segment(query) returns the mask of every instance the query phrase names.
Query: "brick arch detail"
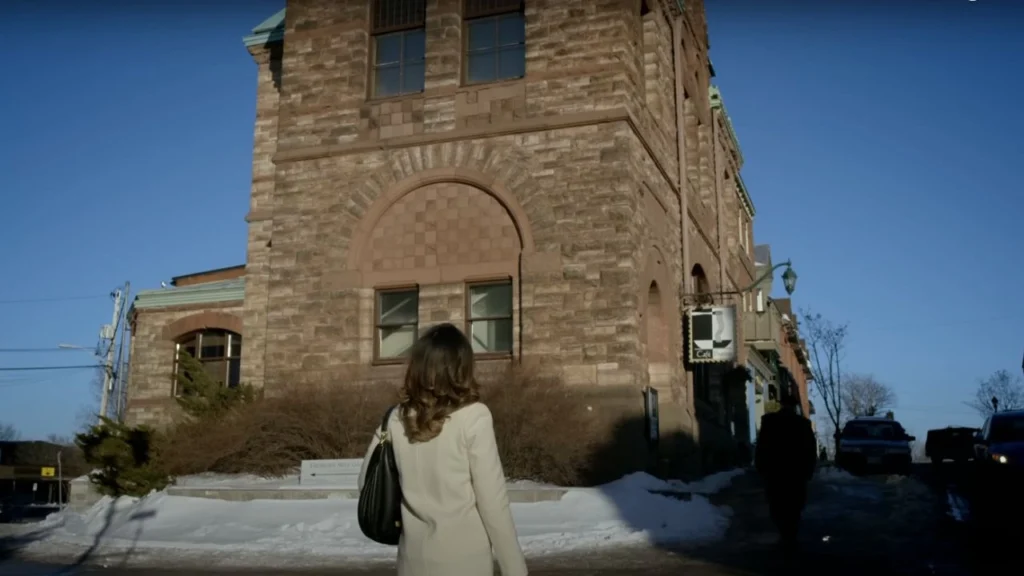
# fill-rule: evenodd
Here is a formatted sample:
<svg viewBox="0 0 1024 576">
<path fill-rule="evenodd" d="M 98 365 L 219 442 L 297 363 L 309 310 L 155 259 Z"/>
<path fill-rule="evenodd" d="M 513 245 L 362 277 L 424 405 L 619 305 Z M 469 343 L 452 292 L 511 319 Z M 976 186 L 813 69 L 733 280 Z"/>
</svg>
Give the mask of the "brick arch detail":
<svg viewBox="0 0 1024 576">
<path fill-rule="evenodd" d="M 649 244 L 647 251 L 647 259 L 640 277 L 638 300 L 641 314 L 646 314 L 651 285 L 656 283 L 661 301 L 661 312 L 666 323 L 669 327 L 670 349 L 676 349 L 679 336 L 676 330 L 671 329 L 672 326 L 681 326 L 681 318 L 678 303 L 679 297 L 675 290 L 668 289 L 674 284 L 670 282 L 665 256 L 657 244 Z M 645 316 L 643 335 L 646 339 L 646 318 Z"/>
<path fill-rule="evenodd" d="M 347 265 L 348 270 L 358 270 L 364 249 L 378 221 L 390 207 L 408 193 L 427 185 L 446 182 L 460 183 L 475 187 L 491 195 L 505 207 L 516 226 L 520 236 L 523 253 L 528 254 L 537 251 L 555 251 L 559 248 L 555 216 L 549 200 L 531 175 L 539 171 L 524 154 L 506 146 L 470 147 L 469 143 L 455 142 L 398 150 L 391 153 L 390 161 L 380 168 L 357 189 L 352 214 L 357 220 L 348 246 Z"/>
<path fill-rule="evenodd" d="M 217 329 L 226 330 L 241 335 L 243 328 L 243 322 L 240 316 L 228 313 L 209 311 L 204 311 L 181 318 L 165 326 L 162 332 L 163 339 L 174 341 L 189 333 L 206 329 Z"/>
</svg>

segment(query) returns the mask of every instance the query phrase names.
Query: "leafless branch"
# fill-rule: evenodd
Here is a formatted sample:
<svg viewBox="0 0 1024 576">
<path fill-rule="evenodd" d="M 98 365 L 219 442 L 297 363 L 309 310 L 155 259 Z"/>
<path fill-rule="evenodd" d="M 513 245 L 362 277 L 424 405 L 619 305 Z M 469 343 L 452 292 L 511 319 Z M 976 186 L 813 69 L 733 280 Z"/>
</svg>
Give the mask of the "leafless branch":
<svg viewBox="0 0 1024 576">
<path fill-rule="evenodd" d="M 843 417 L 843 381 L 842 362 L 848 328 L 846 324 L 838 325 L 818 314 L 805 311 L 802 314 L 806 340 L 811 357 L 811 367 L 814 378 L 815 390 L 822 400 L 828 418 L 833 427 L 838 431 Z"/>
<path fill-rule="evenodd" d="M 843 384 L 843 390 L 842 399 L 846 412 L 853 417 L 866 416 L 875 416 L 895 407 L 897 400 L 896 394 L 889 386 L 878 381 L 873 375 L 867 374 L 850 375 Z"/>
<path fill-rule="evenodd" d="M 965 404 L 978 412 L 985 419 L 995 412 L 996 408 L 991 401 L 994 399 L 998 400 L 998 410 L 1012 410 L 1024 408 L 1024 382 L 1018 377 L 1005 370 L 998 370 L 985 379 L 980 379 L 973 399 L 965 403 Z"/>
<path fill-rule="evenodd" d="M 11 424 L 0 423 L 0 441 L 16 441 L 20 439 L 20 432 Z"/>
</svg>

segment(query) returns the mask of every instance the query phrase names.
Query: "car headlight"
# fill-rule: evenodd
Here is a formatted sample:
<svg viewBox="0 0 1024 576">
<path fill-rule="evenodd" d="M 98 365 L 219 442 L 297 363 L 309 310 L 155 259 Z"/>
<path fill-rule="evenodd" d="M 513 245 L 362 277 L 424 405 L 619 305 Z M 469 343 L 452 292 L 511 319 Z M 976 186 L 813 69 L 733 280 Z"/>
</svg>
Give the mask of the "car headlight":
<svg viewBox="0 0 1024 576">
<path fill-rule="evenodd" d="M 1001 454 L 994 453 L 990 455 L 994 462 L 1001 464 L 1006 464 L 1010 461 L 1006 456 Z"/>
</svg>

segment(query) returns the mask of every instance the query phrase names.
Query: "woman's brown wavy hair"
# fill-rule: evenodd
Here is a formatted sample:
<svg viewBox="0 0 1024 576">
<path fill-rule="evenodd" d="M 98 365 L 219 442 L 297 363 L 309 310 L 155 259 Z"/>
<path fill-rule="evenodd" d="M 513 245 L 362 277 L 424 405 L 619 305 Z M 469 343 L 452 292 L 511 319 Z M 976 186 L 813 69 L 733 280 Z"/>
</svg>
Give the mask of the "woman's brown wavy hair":
<svg viewBox="0 0 1024 576">
<path fill-rule="evenodd" d="M 439 435 L 447 418 L 458 409 L 479 401 L 479 388 L 474 376 L 474 359 L 471 344 L 462 332 L 452 324 L 446 323 L 429 328 L 417 341 L 411 352 L 402 390 L 402 408 L 401 415 L 406 435 L 411 443 L 430 441 Z"/>
</svg>

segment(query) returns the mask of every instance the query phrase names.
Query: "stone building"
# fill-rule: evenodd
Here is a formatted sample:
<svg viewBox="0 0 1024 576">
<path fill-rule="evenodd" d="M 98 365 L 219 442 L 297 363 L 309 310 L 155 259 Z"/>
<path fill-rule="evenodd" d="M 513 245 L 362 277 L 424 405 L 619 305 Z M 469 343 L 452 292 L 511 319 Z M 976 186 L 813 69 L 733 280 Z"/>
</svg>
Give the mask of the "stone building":
<svg viewBox="0 0 1024 576">
<path fill-rule="evenodd" d="M 484 366 L 527 359 L 594 393 L 595 405 L 612 421 L 642 418 L 641 392 L 647 385 L 659 390 L 662 450 L 671 455 L 682 451 L 672 440 L 726 442 L 735 416 L 722 376 L 727 367 L 686 363 L 682 328 L 688 308 L 699 302 L 734 304 L 740 316 L 752 306 L 748 297 L 718 295 L 745 287 L 753 280 L 753 205 L 740 176 L 743 158 L 719 92 L 713 86 L 703 3 L 677 0 L 626 0 L 621 2 L 502 0 L 289 0 L 287 8 L 256 27 L 244 41 L 257 66 L 257 101 L 246 266 L 176 279 L 171 288 L 141 293 L 135 305 L 129 415 L 135 421 L 160 422 L 172 417 L 174 349 L 195 349 L 226 379 L 276 389 L 286 385 L 338 382 L 339 374 L 368 373 L 374 378 L 399 378 L 404 353 L 424 326 L 447 321 L 465 327 Z M 746 346 L 738 346 L 737 364 L 746 365 Z"/>
</svg>

